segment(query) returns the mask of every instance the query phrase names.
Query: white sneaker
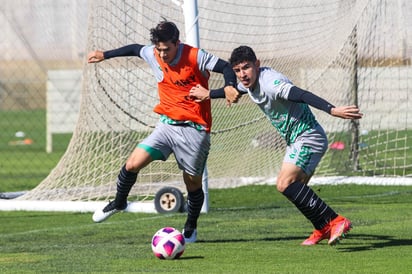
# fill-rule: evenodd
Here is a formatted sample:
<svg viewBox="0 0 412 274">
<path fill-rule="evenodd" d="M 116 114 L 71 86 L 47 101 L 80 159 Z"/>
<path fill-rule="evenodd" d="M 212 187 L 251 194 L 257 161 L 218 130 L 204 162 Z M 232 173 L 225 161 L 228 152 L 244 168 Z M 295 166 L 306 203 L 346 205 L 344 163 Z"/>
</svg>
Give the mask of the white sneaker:
<svg viewBox="0 0 412 274">
<path fill-rule="evenodd" d="M 93 221 L 97 223 L 105 221 L 107 219 L 114 214 L 123 210 L 126 209 L 127 205 L 123 208 L 116 208 L 115 203 L 116 202 L 112 201 L 102 209 L 99 209 L 95 211 L 92 217 Z"/>
<path fill-rule="evenodd" d="M 184 228 L 182 231 L 182 235 L 183 234 L 185 241 L 185 243 L 192 243 L 196 242 L 197 238 L 197 231 L 195 228 L 192 232 L 191 230 L 192 233 L 190 235 L 190 232 L 185 232 Z"/>
</svg>

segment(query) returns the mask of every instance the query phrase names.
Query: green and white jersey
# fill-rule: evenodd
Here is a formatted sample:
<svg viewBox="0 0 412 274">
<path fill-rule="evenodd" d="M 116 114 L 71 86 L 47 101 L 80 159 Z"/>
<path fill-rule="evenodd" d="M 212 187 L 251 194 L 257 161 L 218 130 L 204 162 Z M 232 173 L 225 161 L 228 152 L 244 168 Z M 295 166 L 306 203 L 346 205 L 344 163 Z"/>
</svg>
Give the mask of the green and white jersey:
<svg viewBox="0 0 412 274">
<path fill-rule="evenodd" d="M 258 83 L 253 90 L 244 87 L 242 83 L 237 84 L 239 91 L 248 93 L 253 102 L 257 104 L 280 134 L 285 140 L 288 145 L 294 142 L 301 133 L 314 128 L 318 125 L 318 123 L 308 105 L 304 103 L 297 103 L 288 100 L 290 90 L 293 85 L 291 81 L 284 75 L 268 67 L 261 67 L 260 69 Z"/>
</svg>

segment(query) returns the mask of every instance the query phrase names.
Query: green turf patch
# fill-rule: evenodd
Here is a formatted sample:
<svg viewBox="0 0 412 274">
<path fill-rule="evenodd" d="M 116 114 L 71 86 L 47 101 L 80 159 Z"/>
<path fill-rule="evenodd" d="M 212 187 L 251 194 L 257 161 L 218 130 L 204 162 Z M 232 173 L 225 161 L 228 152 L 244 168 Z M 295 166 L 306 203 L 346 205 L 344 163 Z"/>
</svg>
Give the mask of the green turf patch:
<svg viewBox="0 0 412 274">
<path fill-rule="evenodd" d="M 312 231 L 312 225 L 272 186 L 249 186 L 232 189 L 210 189 L 210 212 L 199 217 L 198 242 L 188 245 L 181 259 L 172 261 L 162 261 L 153 256 L 150 245 L 151 237 L 160 227 L 171 226 L 181 229 L 185 220 L 185 214 L 180 213 L 167 215 L 135 213 L 116 214 L 104 223 L 96 224 L 92 222 L 90 213 L 0 212 L 0 273 L 71 273 L 75 272 L 96 273 L 157 273 L 354 273 L 409 273 L 412 263 L 408 255 L 412 253 L 412 241 L 410 235 L 412 224 L 412 213 L 410 203 L 412 196 L 412 186 L 378 186 L 342 185 L 338 186 L 315 186 L 315 191 L 338 212 L 351 219 L 354 227 L 348 237 L 335 247 L 328 246 L 326 240 L 313 247 L 304 247 L 299 245 Z"/>
</svg>

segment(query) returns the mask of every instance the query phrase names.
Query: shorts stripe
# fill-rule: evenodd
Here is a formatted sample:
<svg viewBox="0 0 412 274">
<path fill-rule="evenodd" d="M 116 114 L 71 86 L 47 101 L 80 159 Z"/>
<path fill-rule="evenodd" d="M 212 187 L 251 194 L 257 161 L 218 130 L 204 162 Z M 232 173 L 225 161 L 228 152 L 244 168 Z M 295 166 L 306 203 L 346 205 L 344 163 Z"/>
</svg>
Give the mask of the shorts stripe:
<svg viewBox="0 0 412 274">
<path fill-rule="evenodd" d="M 137 147 L 142 149 L 146 151 L 151 157 L 154 160 L 165 160 L 165 158 L 161 151 L 151 147 L 145 144 L 140 143 L 140 144 L 137 145 Z"/>
</svg>

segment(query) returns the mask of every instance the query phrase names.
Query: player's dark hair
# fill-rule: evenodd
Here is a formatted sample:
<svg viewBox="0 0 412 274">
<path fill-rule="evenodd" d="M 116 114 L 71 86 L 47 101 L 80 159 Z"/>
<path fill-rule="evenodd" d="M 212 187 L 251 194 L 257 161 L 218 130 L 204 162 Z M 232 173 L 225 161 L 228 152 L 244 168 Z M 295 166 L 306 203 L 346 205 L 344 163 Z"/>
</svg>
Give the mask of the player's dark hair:
<svg viewBox="0 0 412 274">
<path fill-rule="evenodd" d="M 232 67 L 246 61 L 256 62 L 257 58 L 253 49 L 247 46 L 238 46 L 240 47 L 234 49 L 231 54 L 229 61 Z"/>
<path fill-rule="evenodd" d="M 170 41 L 175 44 L 179 39 L 179 30 L 176 25 L 172 22 L 165 20 L 159 23 L 156 27 L 151 29 L 150 32 L 150 39 L 152 43 L 153 44 L 157 44 L 160 42 L 168 42 Z"/>
</svg>

